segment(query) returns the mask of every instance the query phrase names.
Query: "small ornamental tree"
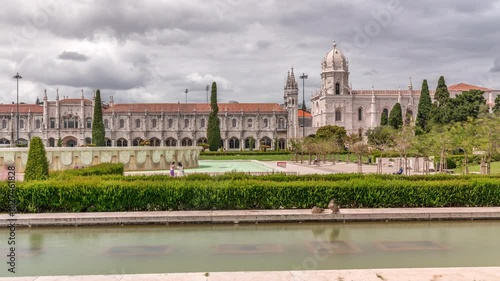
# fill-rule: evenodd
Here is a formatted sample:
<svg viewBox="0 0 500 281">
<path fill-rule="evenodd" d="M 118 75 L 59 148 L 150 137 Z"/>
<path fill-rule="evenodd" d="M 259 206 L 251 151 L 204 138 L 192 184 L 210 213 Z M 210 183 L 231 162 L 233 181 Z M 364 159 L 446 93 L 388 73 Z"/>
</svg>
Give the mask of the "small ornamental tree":
<svg viewBox="0 0 500 281">
<path fill-rule="evenodd" d="M 213 82 L 211 89 L 211 111 L 209 116 L 207 132 L 207 137 L 210 151 L 217 151 L 220 145 L 221 141 L 220 130 L 220 126 L 218 116 L 218 110 L 219 112 L 217 101 L 217 87 L 216 82 Z"/>
<path fill-rule="evenodd" d="M 427 80 L 423 80 L 420 98 L 418 108 L 417 118 L 416 121 L 416 125 L 419 131 L 424 132 L 428 132 L 429 130 L 428 126 L 431 112 L 432 108 L 432 103 L 431 98 L 429 92 L 428 84 Z"/>
<path fill-rule="evenodd" d="M 389 118 L 388 124 L 395 129 L 398 129 L 402 127 L 403 125 L 402 109 L 400 103 L 396 103 L 392 109 L 390 113 Z"/>
<path fill-rule="evenodd" d="M 493 109 L 492 109 L 495 114 L 500 115 L 500 95 L 498 95 L 495 99 L 495 103 Z"/>
<path fill-rule="evenodd" d="M 92 126 L 92 141 L 95 146 L 102 147 L 106 145 L 105 140 L 105 132 L 103 120 L 102 115 L 102 106 L 100 94 L 100 90 L 97 90 L 96 93 L 94 105 L 94 110 Z"/>
<path fill-rule="evenodd" d="M 33 137 L 30 142 L 27 162 L 25 171 L 24 180 L 25 181 L 39 180 L 43 180 L 47 179 L 49 174 L 48 167 L 48 161 L 46 156 L 46 152 L 43 144 L 41 138 L 37 137 Z"/>
</svg>

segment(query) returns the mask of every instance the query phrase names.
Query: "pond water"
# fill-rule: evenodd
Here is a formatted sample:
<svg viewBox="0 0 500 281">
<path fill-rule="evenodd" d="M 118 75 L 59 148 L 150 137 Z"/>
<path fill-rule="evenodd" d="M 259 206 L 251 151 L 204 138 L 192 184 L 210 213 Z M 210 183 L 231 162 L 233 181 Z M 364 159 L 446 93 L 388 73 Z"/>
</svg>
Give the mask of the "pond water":
<svg viewBox="0 0 500 281">
<path fill-rule="evenodd" d="M 46 228 L 19 228 L 16 233 L 17 259 L 17 276 L 54 275 L 119 274 L 185 272 L 305 270 L 388 268 L 453 267 L 500 266 L 500 246 L 498 235 L 500 231 L 500 221 L 476 221 L 454 222 L 363 223 L 315 223 L 273 224 L 141 226 Z M 7 270 L 6 258 L 8 229 L 0 229 L 0 235 L 5 242 L 0 244 L 0 252 L 4 256 L 0 276 L 12 276 Z"/>
</svg>

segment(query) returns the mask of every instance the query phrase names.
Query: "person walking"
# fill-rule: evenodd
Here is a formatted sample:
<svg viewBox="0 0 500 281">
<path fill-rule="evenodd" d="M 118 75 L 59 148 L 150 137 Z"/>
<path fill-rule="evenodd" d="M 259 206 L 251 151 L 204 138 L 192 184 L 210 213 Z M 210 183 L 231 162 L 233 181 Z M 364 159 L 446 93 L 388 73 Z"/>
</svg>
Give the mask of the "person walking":
<svg viewBox="0 0 500 281">
<path fill-rule="evenodd" d="M 184 170 L 181 162 L 179 162 L 178 165 L 178 176 L 180 177 L 184 176 Z"/>
<path fill-rule="evenodd" d="M 173 177 L 175 176 L 175 162 L 171 162 L 170 169 L 170 176 Z"/>
</svg>

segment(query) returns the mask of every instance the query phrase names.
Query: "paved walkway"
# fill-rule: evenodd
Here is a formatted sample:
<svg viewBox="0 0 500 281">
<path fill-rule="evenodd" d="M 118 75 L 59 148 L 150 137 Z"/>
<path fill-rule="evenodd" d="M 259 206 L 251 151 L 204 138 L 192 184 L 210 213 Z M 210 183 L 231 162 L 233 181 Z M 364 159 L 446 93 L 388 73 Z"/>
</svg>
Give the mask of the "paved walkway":
<svg viewBox="0 0 500 281">
<path fill-rule="evenodd" d="M 197 211 L 129 212 L 76 213 L 51 213 L 29 214 L 19 214 L 15 216 L 17 226 L 64 226 L 87 225 L 116 225 L 149 224 L 190 223 L 255 223 L 278 222 L 304 222 L 321 221 L 325 222 L 364 221 L 396 221 L 419 220 L 470 220 L 493 219 L 500 220 L 500 207 L 487 207 L 483 208 L 398 208 L 376 209 L 341 209 L 340 213 L 334 215 L 329 209 L 319 214 L 312 214 L 310 210 L 295 209 L 291 210 L 219 210 Z M 13 219 L 7 214 L 0 214 L 0 227 L 9 225 L 9 219 Z"/>
<path fill-rule="evenodd" d="M 439 268 L 407 269 L 380 269 L 358 270 L 339 270 L 317 271 L 291 271 L 269 272 L 235 272 L 193 273 L 151 274 L 123 275 L 103 275 L 71 276 L 51 276 L 8 278 L 0 278 L 0 281 L 14 280 L 19 281 L 112 281 L 130 281 L 134 280 L 147 281 L 228 281 L 233 280 L 244 281 L 265 280 L 272 281 L 276 280 L 283 281 L 325 281 L 329 280 L 336 281 L 434 281 L 496 281 L 500 280 L 500 267 L 488 267 L 486 268 Z"/>
</svg>

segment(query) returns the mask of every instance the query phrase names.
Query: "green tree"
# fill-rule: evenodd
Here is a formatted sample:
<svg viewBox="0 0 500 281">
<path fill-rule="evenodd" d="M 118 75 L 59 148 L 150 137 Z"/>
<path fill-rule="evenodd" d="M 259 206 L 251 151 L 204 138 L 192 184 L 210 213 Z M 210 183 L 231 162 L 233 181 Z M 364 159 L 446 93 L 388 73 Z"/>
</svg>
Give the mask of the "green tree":
<svg viewBox="0 0 500 281">
<path fill-rule="evenodd" d="M 49 172 L 48 165 L 49 167 L 48 161 L 46 156 L 46 152 L 41 138 L 37 137 L 33 137 L 30 143 L 27 162 L 25 171 L 24 180 L 25 181 L 40 180 L 44 180 L 48 178 Z"/>
<path fill-rule="evenodd" d="M 62 139 L 59 137 L 57 141 L 57 147 L 62 147 L 63 145 Z"/>
<path fill-rule="evenodd" d="M 344 127 L 335 126 L 331 125 L 327 125 L 319 128 L 316 133 L 316 138 L 318 138 L 322 140 L 332 140 L 336 141 L 339 145 L 343 146 L 345 138 L 347 135 L 346 131 Z"/>
<path fill-rule="evenodd" d="M 450 102 L 450 95 L 443 76 L 442 75 L 439 79 L 434 98 L 435 103 L 433 104 L 431 112 L 431 119 L 433 123 L 440 124 L 448 124 L 451 122 L 451 118 L 452 112 Z"/>
<path fill-rule="evenodd" d="M 94 146 L 102 147 L 106 145 L 105 140 L 105 132 L 103 120 L 102 115 L 102 106 L 100 92 L 99 88 L 96 92 L 96 94 L 94 104 L 94 110 L 92 126 L 92 142 L 96 145 Z"/>
<path fill-rule="evenodd" d="M 450 101 L 451 108 L 453 108 L 451 115 L 451 122 L 466 122 L 470 118 L 477 119 L 481 110 L 481 108 L 486 106 L 486 101 L 484 97 L 484 92 L 477 90 L 469 90 L 471 91 L 466 91 L 458 95 Z"/>
<path fill-rule="evenodd" d="M 211 89 L 211 111 L 209 116 L 207 133 L 207 137 L 210 151 L 217 151 L 220 145 L 221 139 L 220 130 L 220 126 L 218 116 L 218 110 L 219 112 L 217 101 L 217 87 L 216 82 L 213 82 Z"/>
<path fill-rule="evenodd" d="M 428 84 L 427 80 L 423 80 L 420 98 L 419 101 L 416 123 L 417 130 L 423 132 L 427 132 L 429 131 L 428 124 L 429 121 L 432 108 L 432 103 L 431 98 L 429 92 Z"/>
<path fill-rule="evenodd" d="M 390 113 L 389 118 L 388 124 L 395 129 L 398 129 L 402 127 L 403 125 L 403 121 L 401 104 L 400 103 L 396 103 L 392 109 Z"/>
<path fill-rule="evenodd" d="M 498 95 L 495 99 L 495 103 L 493 108 L 493 112 L 498 115 L 500 115 L 500 95 Z"/>
<path fill-rule="evenodd" d="M 381 115 L 381 122 L 380 126 L 387 126 L 388 124 L 388 115 L 386 111 L 383 111 Z"/>
</svg>

